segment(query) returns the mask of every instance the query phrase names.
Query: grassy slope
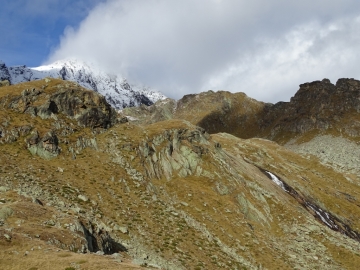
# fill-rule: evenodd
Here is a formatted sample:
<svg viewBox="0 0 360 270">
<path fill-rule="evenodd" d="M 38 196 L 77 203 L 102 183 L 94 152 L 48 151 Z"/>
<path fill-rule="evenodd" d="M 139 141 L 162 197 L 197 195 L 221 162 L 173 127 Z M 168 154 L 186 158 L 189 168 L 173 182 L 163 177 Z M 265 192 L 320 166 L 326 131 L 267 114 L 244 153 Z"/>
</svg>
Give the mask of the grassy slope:
<svg viewBox="0 0 360 270">
<path fill-rule="evenodd" d="M 90 138 L 94 136 L 89 129 L 79 129 L 68 137 L 70 144 L 61 143 L 62 153 L 55 159 L 47 161 L 32 155 L 25 148 L 22 136 L 15 143 L 1 145 L 0 158 L 2 163 L 0 174 L 0 185 L 9 186 L 13 191 L 1 194 L 15 211 L 14 216 L 8 219 L 7 227 L 15 227 L 19 218 L 25 222 L 13 231 L 14 237 L 11 243 L 0 237 L 2 262 L 15 269 L 21 269 L 26 261 L 15 261 L 10 251 L 17 250 L 21 255 L 27 250 L 40 245 L 43 249 L 32 252 L 26 258 L 29 262 L 27 266 L 42 269 L 50 262 L 60 270 L 73 262 L 81 265 L 82 269 L 96 269 L 96 264 L 106 265 L 106 270 L 119 265 L 111 258 L 93 255 L 83 255 L 62 251 L 56 252 L 57 247 L 48 247 L 42 238 L 30 240 L 21 234 L 55 235 L 55 239 L 72 239 L 72 235 L 62 227 L 76 216 L 82 217 L 93 213 L 96 220 L 105 224 L 117 224 L 129 228 L 129 235 L 114 231 L 113 234 L 121 243 L 140 244 L 143 251 L 153 257 L 159 256 L 185 269 L 239 269 L 246 267 L 251 269 L 260 265 L 269 269 L 291 269 L 303 267 L 323 269 L 355 269 L 360 262 L 358 243 L 329 229 L 317 221 L 294 200 L 266 177 L 256 166 L 269 170 L 279 176 L 301 193 L 322 205 L 327 210 L 351 223 L 352 227 L 359 231 L 359 208 L 356 203 L 360 200 L 360 188 L 349 182 L 341 175 L 323 166 L 313 159 L 307 160 L 271 142 L 257 139 L 244 140 L 225 134 L 212 135 L 207 141 L 200 143 L 181 140 L 179 145 L 190 147 L 199 146 L 207 150 L 199 158 L 200 174 L 193 173 L 183 178 L 174 170 L 170 181 L 162 173 L 159 178 L 147 176 L 146 164 L 138 149 L 145 142 L 154 147 L 157 158 L 162 159 L 160 154 L 168 145 L 166 140 L 159 144 L 154 144 L 154 139 L 160 135 L 177 130 L 195 130 L 195 126 L 180 120 L 171 120 L 142 127 L 131 124 L 118 125 L 97 136 L 98 150 L 87 148 L 79 152 L 75 161 L 67 150 L 81 136 Z M 52 128 L 54 120 L 43 120 L 8 110 L 0 110 L 1 116 L 9 118 L 10 127 L 31 124 L 44 133 Z M 34 196 L 34 188 L 41 188 L 42 192 L 36 194 L 39 199 L 52 205 L 45 207 L 45 214 L 34 217 L 33 213 L 40 207 L 17 195 L 13 190 Z M 45 82 L 35 82 L 28 85 L 19 85 L 7 88 L 2 93 L 11 93 L 26 87 L 40 87 Z M 49 228 L 40 225 L 55 214 L 61 227 Z M 65 211 L 54 204 L 56 200 L 63 200 L 69 207 Z M 134 180 L 128 169 L 134 170 L 142 175 L 143 180 Z M 83 202 L 77 198 L 78 193 L 89 197 L 89 202 Z M 66 123 L 76 125 L 73 120 L 59 116 Z M 350 194 L 356 201 L 348 201 L 342 194 Z M 65 186 L 70 186 L 74 193 L 67 193 Z M 239 203 L 239 198 L 245 198 L 246 204 Z M 79 213 L 73 210 L 77 207 L 83 210 Z M 222 148 L 215 147 L 215 143 L 220 143 Z M 29 177 L 34 179 L 29 183 Z"/>
</svg>

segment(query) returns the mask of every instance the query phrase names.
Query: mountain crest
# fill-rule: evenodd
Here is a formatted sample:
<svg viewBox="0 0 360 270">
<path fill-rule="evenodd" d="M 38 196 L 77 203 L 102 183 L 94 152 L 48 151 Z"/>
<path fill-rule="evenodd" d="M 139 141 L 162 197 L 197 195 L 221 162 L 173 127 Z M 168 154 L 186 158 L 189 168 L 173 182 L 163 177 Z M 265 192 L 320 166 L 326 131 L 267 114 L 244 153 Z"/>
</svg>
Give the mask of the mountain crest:
<svg viewBox="0 0 360 270">
<path fill-rule="evenodd" d="M 129 83 L 125 78 L 120 75 L 111 75 L 100 70 L 96 65 L 87 63 L 74 59 L 66 60 L 57 61 L 51 64 L 30 68 L 24 65 L 19 66 L 7 67 L 4 62 L 0 62 L 0 80 L 8 80 L 11 84 L 15 84 L 23 82 L 44 79 L 45 77 L 58 78 L 70 81 L 74 81 L 84 87 L 95 91 L 103 95 L 109 103 L 112 106 L 117 109 L 122 109 L 126 107 L 139 106 L 142 104 L 149 106 L 158 100 L 164 99 L 166 97 L 159 92 L 150 89 L 146 87 Z"/>
</svg>

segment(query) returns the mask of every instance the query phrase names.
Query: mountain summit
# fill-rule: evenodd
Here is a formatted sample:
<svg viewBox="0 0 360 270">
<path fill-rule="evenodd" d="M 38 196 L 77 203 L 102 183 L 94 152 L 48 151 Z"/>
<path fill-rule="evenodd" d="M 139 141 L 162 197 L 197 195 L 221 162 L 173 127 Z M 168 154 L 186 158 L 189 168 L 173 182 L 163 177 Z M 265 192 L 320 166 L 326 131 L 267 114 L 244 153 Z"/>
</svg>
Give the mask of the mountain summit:
<svg viewBox="0 0 360 270">
<path fill-rule="evenodd" d="M 74 81 L 86 88 L 91 89 L 103 95 L 111 106 L 117 109 L 121 109 L 128 107 L 138 106 L 142 104 L 146 105 L 150 105 L 157 101 L 165 98 L 164 95 L 147 87 L 142 86 L 129 83 L 125 78 L 120 75 L 109 74 L 101 70 L 93 64 L 86 63 L 78 60 L 61 60 L 48 65 L 31 68 L 24 65 L 9 67 L 8 68 L 4 62 L 0 61 L 0 80 L 7 80 L 12 84 L 29 81 L 44 79 L 45 77 L 58 78 L 65 80 Z"/>
</svg>

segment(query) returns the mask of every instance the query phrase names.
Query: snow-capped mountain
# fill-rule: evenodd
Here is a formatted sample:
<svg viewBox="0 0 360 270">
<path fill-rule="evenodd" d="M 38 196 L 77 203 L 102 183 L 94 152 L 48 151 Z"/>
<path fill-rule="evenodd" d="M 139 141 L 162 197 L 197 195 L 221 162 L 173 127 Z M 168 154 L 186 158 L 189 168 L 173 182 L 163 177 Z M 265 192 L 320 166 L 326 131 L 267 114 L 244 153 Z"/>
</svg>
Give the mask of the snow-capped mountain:
<svg viewBox="0 0 360 270">
<path fill-rule="evenodd" d="M 106 100 L 116 109 L 121 109 L 128 107 L 138 106 L 142 104 L 146 105 L 150 105 L 158 100 L 167 98 L 164 95 L 147 87 L 132 84 L 128 83 L 126 79 L 120 75 L 114 75 L 106 73 L 98 68 L 94 65 L 75 60 L 65 60 L 63 61 L 58 61 L 52 64 L 31 68 L 24 65 L 19 66 L 7 67 L 4 62 L 0 61 L 0 80 L 9 80 L 11 84 L 16 84 L 22 82 L 42 79 L 46 77 L 61 78 L 64 80 L 74 81 L 86 88 L 91 89 L 105 96 Z"/>
</svg>

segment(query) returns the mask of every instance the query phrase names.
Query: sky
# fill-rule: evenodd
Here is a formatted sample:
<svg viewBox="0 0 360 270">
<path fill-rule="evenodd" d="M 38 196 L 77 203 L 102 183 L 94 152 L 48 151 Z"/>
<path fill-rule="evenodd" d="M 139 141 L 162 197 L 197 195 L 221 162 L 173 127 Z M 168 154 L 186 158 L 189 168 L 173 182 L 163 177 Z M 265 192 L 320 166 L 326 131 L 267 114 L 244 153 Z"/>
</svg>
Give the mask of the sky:
<svg viewBox="0 0 360 270">
<path fill-rule="evenodd" d="M 107 72 L 124 76 L 131 82 L 144 84 L 160 91 L 169 97 L 178 99 L 187 94 L 210 90 L 226 90 L 232 92 L 244 92 L 250 97 L 266 102 L 288 101 L 299 88 L 299 84 L 328 78 L 334 83 L 340 78 L 360 78 L 360 0 L 251 0 L 100 0 L 2 0 L 2 7 L 0 11 L 0 23 L 7 27 L 1 27 L 0 58 L 8 65 L 25 64 L 29 66 L 36 66 L 67 58 L 74 58 L 94 63 Z"/>
</svg>

